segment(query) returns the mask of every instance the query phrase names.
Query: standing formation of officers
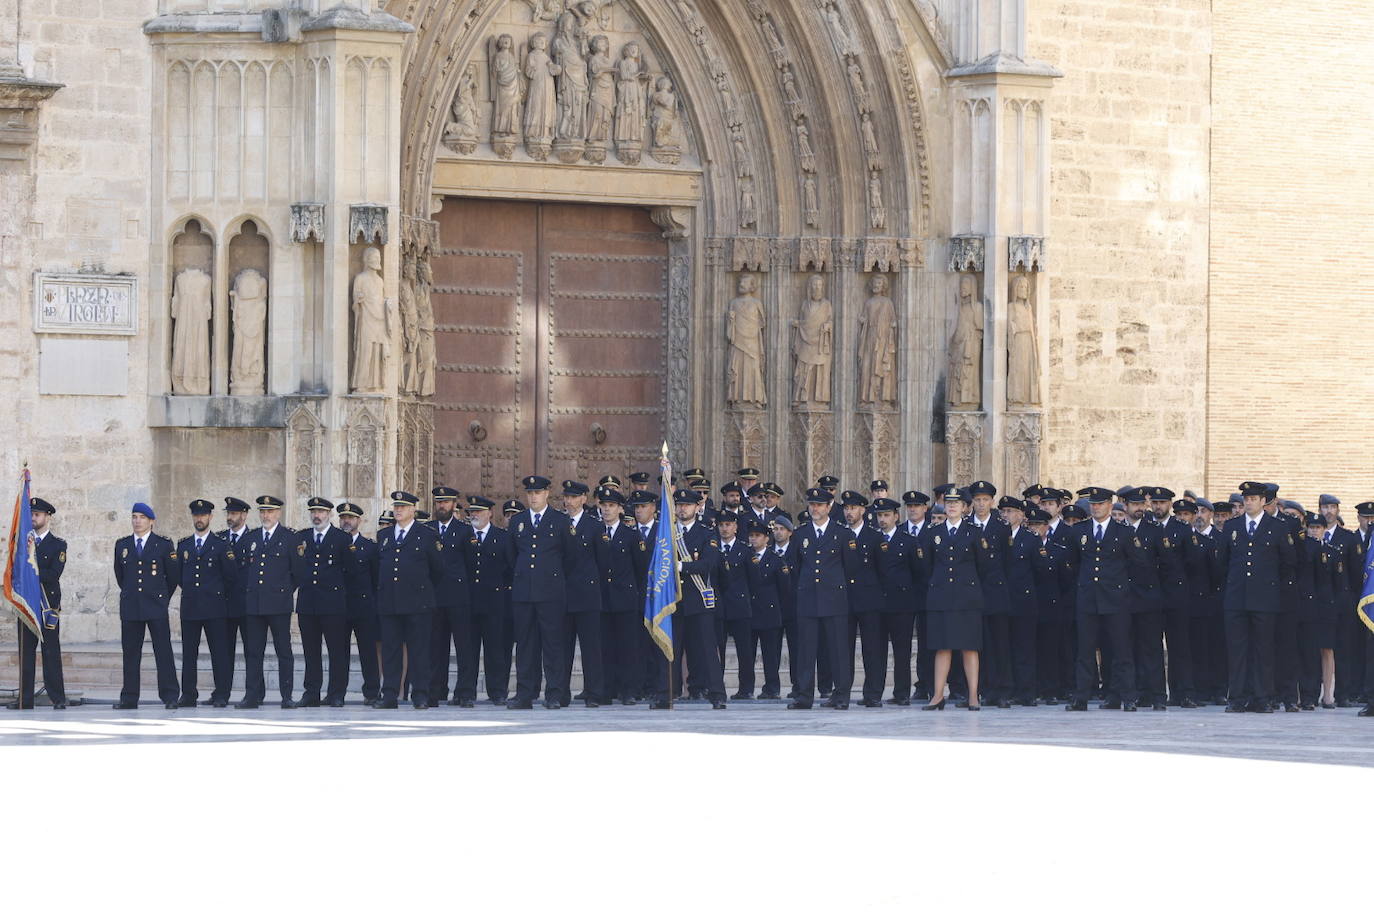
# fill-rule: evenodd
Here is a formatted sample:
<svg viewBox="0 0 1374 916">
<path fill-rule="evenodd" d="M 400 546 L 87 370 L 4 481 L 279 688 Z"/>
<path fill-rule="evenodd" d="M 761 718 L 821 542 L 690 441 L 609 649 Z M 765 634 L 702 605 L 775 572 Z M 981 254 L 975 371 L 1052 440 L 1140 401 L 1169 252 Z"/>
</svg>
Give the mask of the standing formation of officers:
<svg viewBox="0 0 1374 916">
<path fill-rule="evenodd" d="M 1374 501 L 1357 505 L 1358 529 L 1344 527 L 1338 498 L 1322 495 L 1318 514 L 1279 497 L 1276 484 L 1245 481 L 1229 499 L 1177 498 L 1167 487 L 1082 488 L 1075 493 L 1036 484 L 1016 499 L 983 480 L 890 498 L 887 481 L 873 480 L 865 496 L 824 475 L 806 493 L 797 519 L 780 507 L 784 491 L 747 467 L 721 489 L 717 507 L 703 470 L 692 467 L 672 494 L 675 518 L 659 519 L 650 474 L 561 484 L 561 507 L 551 506 L 552 481 L 535 474 L 522 479 L 525 501 L 495 502 L 435 486 L 429 518 L 413 494 L 394 491 L 374 541 L 361 534 L 362 508 L 313 497 L 308 530 L 294 531 L 281 524 L 282 499 L 258 497 L 259 526 L 248 528 L 249 503 L 225 499 L 226 528 L 211 531 L 215 505 L 201 498 L 189 504 L 193 533 L 177 542 L 152 531 L 156 516 L 144 502 L 132 508 L 132 533 L 114 544 L 125 674 L 117 709 L 137 707 L 144 636 L 152 640 L 160 699 L 168 709 L 197 706 L 201 637 L 210 655 L 212 707 L 228 706 L 239 643 L 245 658 L 242 710 L 266 701 L 265 653 L 271 635 L 282 707 L 343 706 L 356 645 L 365 703 L 380 708 L 476 705 L 480 678 L 488 701 L 517 709 L 650 701 L 658 709 L 683 696 L 726 707 L 724 661 L 731 641 L 739 664 L 737 699 L 781 699 L 783 646 L 787 646 L 790 709 L 849 708 L 856 678 L 855 648 L 862 665 L 861 705 L 983 708 L 1061 702 L 1071 711 L 1178 707 L 1225 704 L 1228 713 L 1365 706 L 1359 715 L 1374 716 L 1374 642 L 1357 615 L 1374 518 Z M 682 580 L 669 662 L 642 621 L 649 557 L 662 525 L 672 526 Z M 67 545 L 48 531 L 55 507 L 36 498 L 32 505 L 40 577 L 51 609 L 59 609 Z M 42 641 L 44 683 L 54 708 L 65 708 L 56 613 Z M 11 708 L 32 708 L 37 640 L 20 626 L 21 693 Z M 174 669 L 168 602 L 181 589 L 182 671 Z M 299 698 L 295 691 L 291 614 L 296 613 L 305 665 Z M 573 697 L 570 676 L 579 658 L 584 690 Z"/>
</svg>

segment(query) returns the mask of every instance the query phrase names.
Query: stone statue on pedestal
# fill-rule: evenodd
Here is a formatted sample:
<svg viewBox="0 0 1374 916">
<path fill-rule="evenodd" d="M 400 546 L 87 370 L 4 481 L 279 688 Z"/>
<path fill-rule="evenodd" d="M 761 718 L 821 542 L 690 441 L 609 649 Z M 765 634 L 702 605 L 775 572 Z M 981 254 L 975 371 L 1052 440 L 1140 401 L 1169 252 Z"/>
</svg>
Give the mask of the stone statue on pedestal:
<svg viewBox="0 0 1374 916">
<path fill-rule="evenodd" d="M 620 60 L 616 64 L 617 91 L 616 95 L 615 136 L 617 155 L 625 164 L 634 165 L 639 163 L 642 148 L 645 122 L 645 85 L 648 75 L 642 62 L 639 43 L 631 41 L 623 47 Z"/>
<path fill-rule="evenodd" d="M 210 322 L 212 314 L 211 280 L 209 274 L 199 268 L 189 268 L 178 273 L 175 279 L 170 311 L 174 323 L 171 370 L 172 390 L 174 394 L 191 395 L 208 395 L 210 391 Z"/>
<path fill-rule="evenodd" d="M 651 133 L 652 141 L 651 154 L 654 159 L 665 164 L 677 164 L 680 160 L 683 147 L 677 96 L 670 79 L 666 76 L 660 76 L 656 82 L 655 89 L 651 97 Z"/>
<path fill-rule="evenodd" d="M 376 247 L 368 247 L 363 254 L 363 268 L 352 280 L 352 309 L 354 321 L 354 362 L 351 386 L 355 392 L 381 392 L 385 387 L 386 365 L 392 330 L 391 310 L 386 299 L 381 269 L 382 265 L 381 253 Z"/>
<path fill-rule="evenodd" d="M 865 302 L 864 310 L 859 319 L 859 402 L 863 404 L 892 404 L 896 401 L 897 323 L 893 300 L 888 295 L 888 278 L 882 274 L 875 274 L 869 284 L 870 297 Z"/>
<path fill-rule="evenodd" d="M 417 341 L 418 317 L 416 302 L 416 268 L 414 255 L 402 255 L 402 276 L 398 294 L 399 315 L 402 335 L 402 362 L 400 376 L 400 391 L 408 393 L 415 393 L 417 382 L 416 346 Z"/>
<path fill-rule="evenodd" d="M 491 140 L 493 148 L 502 158 L 509 158 L 520 138 L 524 92 L 523 76 L 512 36 L 508 34 L 503 34 L 493 40 L 489 55 L 489 90 L 493 106 L 491 130 Z"/>
<path fill-rule="evenodd" d="M 981 361 L 984 327 L 982 304 L 977 300 L 975 278 L 964 274 L 960 278 L 958 307 L 955 330 L 950 342 L 950 364 L 948 380 L 948 400 L 951 407 L 963 409 L 977 409 L 981 407 Z"/>
<path fill-rule="evenodd" d="M 445 145 L 457 152 L 466 154 L 475 151 L 478 135 L 478 117 L 476 97 L 477 79 L 473 67 L 469 66 L 461 76 L 451 109 L 452 120 L 446 127 L 443 139 Z"/>
<path fill-rule="evenodd" d="M 616 66 L 610 55 L 610 44 L 606 35 L 596 35 L 591 40 L 591 53 L 587 60 L 590 83 L 587 122 L 587 144 L 584 154 L 589 162 L 602 163 L 612 134 L 616 93 Z"/>
<path fill-rule="evenodd" d="M 1012 282 L 1012 293 L 1008 306 L 1008 359 L 1007 400 L 1009 405 L 1022 406 L 1037 406 L 1041 403 L 1039 357 L 1034 312 L 1029 299 L 1029 281 L 1025 275 L 1015 276 Z"/>
<path fill-rule="evenodd" d="M 553 61 L 548 52 L 548 37 L 537 32 L 530 37 L 529 43 L 523 66 L 523 72 L 527 81 L 524 122 L 526 152 L 534 159 L 541 161 L 546 159 L 553 140 L 558 114 L 558 99 L 554 78 L 562 72 L 561 67 Z"/>
<path fill-rule="evenodd" d="M 433 284 L 433 273 L 428 259 L 419 259 L 418 264 L 418 281 L 415 288 L 415 293 L 418 321 L 416 355 L 417 382 L 413 393 L 423 397 L 432 396 L 435 392 L 436 360 L 435 333 L 435 318 L 431 295 Z"/>
<path fill-rule="evenodd" d="M 239 272 L 230 292 L 233 340 L 230 368 L 230 395 L 259 396 L 265 393 L 264 353 L 267 311 L 267 282 L 258 270 L 249 268 Z"/>
<path fill-rule="evenodd" d="M 755 294 L 757 281 L 753 274 L 742 274 L 738 282 L 738 294 L 728 305 L 726 317 L 726 335 L 730 346 L 727 368 L 727 401 L 733 405 L 765 406 L 767 401 L 763 372 L 765 315 L 762 303 Z"/>
<path fill-rule="evenodd" d="M 820 274 L 813 274 L 808 281 L 808 295 L 801 305 L 799 318 L 794 321 L 795 337 L 793 350 L 796 360 L 796 371 L 793 400 L 799 404 L 828 404 L 831 400 L 831 373 L 833 357 L 833 309 L 829 300 L 825 298 L 825 280 Z"/>
</svg>

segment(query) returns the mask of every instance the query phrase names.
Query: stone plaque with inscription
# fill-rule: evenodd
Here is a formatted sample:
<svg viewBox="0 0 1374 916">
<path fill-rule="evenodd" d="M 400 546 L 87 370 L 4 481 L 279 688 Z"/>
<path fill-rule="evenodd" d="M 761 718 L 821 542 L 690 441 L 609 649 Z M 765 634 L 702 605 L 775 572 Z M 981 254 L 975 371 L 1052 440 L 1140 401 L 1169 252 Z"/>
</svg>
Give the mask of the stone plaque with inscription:
<svg viewBox="0 0 1374 916">
<path fill-rule="evenodd" d="M 137 331 L 138 280 L 134 276 L 81 273 L 55 273 L 38 271 L 33 278 L 35 303 L 34 330 L 38 333 L 57 333 L 95 335 L 134 335 Z"/>
</svg>

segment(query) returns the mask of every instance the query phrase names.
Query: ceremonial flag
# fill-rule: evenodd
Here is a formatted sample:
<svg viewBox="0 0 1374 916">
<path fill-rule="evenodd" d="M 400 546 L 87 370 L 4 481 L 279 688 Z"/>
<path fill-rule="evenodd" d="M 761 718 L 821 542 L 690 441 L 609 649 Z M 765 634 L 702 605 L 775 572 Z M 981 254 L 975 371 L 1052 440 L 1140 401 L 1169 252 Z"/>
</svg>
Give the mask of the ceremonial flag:
<svg viewBox="0 0 1374 916">
<path fill-rule="evenodd" d="M 30 485 L 29 472 L 26 467 L 22 473 L 20 490 L 16 500 L 8 542 L 3 582 L 3 598 L 18 616 L 19 620 L 41 640 L 42 620 L 46 600 L 40 583 L 30 501 Z"/>
<path fill-rule="evenodd" d="M 645 626 L 668 660 L 673 660 L 672 615 L 681 596 L 681 589 L 673 530 L 673 507 L 670 483 L 672 476 L 665 443 L 663 448 L 662 467 L 662 480 L 658 523 L 649 566 L 644 613 Z"/>
<path fill-rule="evenodd" d="M 1366 558 L 1364 582 L 1360 598 L 1357 604 L 1357 613 L 1367 628 L 1374 632 L 1374 549 L 1371 549 Z"/>
</svg>

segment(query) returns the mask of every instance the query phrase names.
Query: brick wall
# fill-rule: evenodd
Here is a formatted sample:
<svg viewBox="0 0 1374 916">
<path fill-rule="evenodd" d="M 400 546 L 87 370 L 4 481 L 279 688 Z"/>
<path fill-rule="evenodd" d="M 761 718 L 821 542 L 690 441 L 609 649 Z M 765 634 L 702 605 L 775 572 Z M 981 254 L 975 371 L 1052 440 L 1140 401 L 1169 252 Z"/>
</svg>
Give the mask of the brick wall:
<svg viewBox="0 0 1374 916">
<path fill-rule="evenodd" d="M 1367 0 L 1330 0 L 1326 3 L 1214 0 L 1211 298 L 1209 376 L 1208 486 L 1219 491 L 1255 474 L 1282 483 L 1285 492 L 1308 504 L 1321 492 L 1334 492 L 1349 503 L 1374 497 L 1374 466 L 1362 441 L 1374 401 L 1374 382 L 1362 353 L 1374 330 L 1374 290 L 1368 256 L 1374 248 L 1374 133 L 1369 84 L 1374 37 L 1364 26 L 1372 9 Z"/>
<path fill-rule="evenodd" d="M 1058 67 L 1066 76 L 1056 83 L 1051 102 L 1050 355 L 1043 479 L 1061 486 L 1158 482 L 1180 488 L 1201 485 L 1205 460 L 1207 301 L 1209 75 L 1210 3 L 1206 0 L 1058 0 L 1031 0 L 1029 53 Z"/>
</svg>

